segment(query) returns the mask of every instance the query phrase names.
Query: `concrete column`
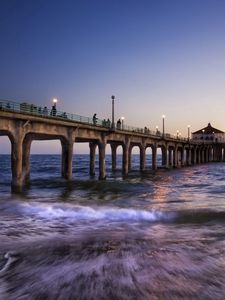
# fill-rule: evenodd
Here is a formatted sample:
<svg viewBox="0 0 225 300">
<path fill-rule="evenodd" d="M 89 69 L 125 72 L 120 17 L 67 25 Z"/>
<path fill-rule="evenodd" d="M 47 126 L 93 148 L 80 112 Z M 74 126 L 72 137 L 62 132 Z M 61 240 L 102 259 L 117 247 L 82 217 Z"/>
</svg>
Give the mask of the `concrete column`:
<svg viewBox="0 0 225 300">
<path fill-rule="evenodd" d="M 192 149 L 188 148 L 186 150 L 186 165 L 189 166 L 191 165 L 191 150 Z"/>
<path fill-rule="evenodd" d="M 184 164 L 185 159 L 184 154 L 184 148 L 182 147 L 180 152 L 181 156 L 181 166 L 183 167 L 185 163 Z"/>
<path fill-rule="evenodd" d="M 89 173 L 92 176 L 96 175 L 95 174 L 95 166 L 96 150 L 97 144 L 93 142 L 90 142 L 89 144 L 90 154 L 90 158 Z"/>
<path fill-rule="evenodd" d="M 208 149 L 208 161 L 211 162 L 212 160 L 212 150 L 211 145 Z"/>
<path fill-rule="evenodd" d="M 197 158 L 196 151 L 196 147 L 192 149 L 191 154 L 191 163 L 195 165 L 196 163 Z"/>
<path fill-rule="evenodd" d="M 140 170 L 143 171 L 146 169 L 146 150 L 144 146 L 141 146 L 140 149 Z"/>
<path fill-rule="evenodd" d="M 167 147 L 166 146 L 161 148 L 162 154 L 162 166 L 167 168 L 168 166 L 168 162 L 167 151 Z"/>
<path fill-rule="evenodd" d="M 185 148 L 184 149 L 184 153 L 186 150 L 186 156 L 185 165 L 188 165 L 189 159 L 189 149 Z"/>
<path fill-rule="evenodd" d="M 22 169 L 22 165 L 23 155 L 22 156 L 23 150 L 23 137 L 19 135 L 19 136 L 12 138 L 11 143 L 11 162 L 12 176 L 12 180 L 11 184 L 12 184 L 13 191 L 21 191 L 23 183 Z"/>
<path fill-rule="evenodd" d="M 215 161 L 218 162 L 220 161 L 220 151 L 218 150 L 220 150 L 218 145 L 216 145 L 214 149 L 215 150 L 214 153 Z"/>
<path fill-rule="evenodd" d="M 208 146 L 205 150 L 205 162 L 208 163 L 209 161 L 209 153 Z"/>
<path fill-rule="evenodd" d="M 168 153 L 168 164 L 170 168 L 172 165 L 172 150 L 173 149 L 169 148 Z"/>
<path fill-rule="evenodd" d="M 223 147 L 219 146 L 219 162 L 222 162 L 223 161 L 222 154 L 222 148 Z"/>
<path fill-rule="evenodd" d="M 63 178 L 70 180 L 72 179 L 72 171 L 73 153 L 73 142 L 71 141 L 65 140 L 61 140 L 62 150 L 61 168 L 61 173 Z"/>
<path fill-rule="evenodd" d="M 111 143 L 111 150 L 112 166 L 112 171 L 115 171 L 116 170 L 117 160 L 117 144 Z"/>
<path fill-rule="evenodd" d="M 197 161 L 199 165 L 201 162 L 201 149 L 199 148 L 197 152 Z"/>
<path fill-rule="evenodd" d="M 32 141 L 31 138 L 25 138 L 23 142 L 23 153 L 22 164 L 23 182 L 25 183 L 29 183 L 30 179 L 30 150 Z"/>
<path fill-rule="evenodd" d="M 203 147 L 201 150 L 201 163 L 204 163 L 205 161 L 205 150 Z"/>
<path fill-rule="evenodd" d="M 128 153 L 128 170 L 129 172 L 132 168 L 132 146 L 129 146 Z"/>
<path fill-rule="evenodd" d="M 188 158 L 188 165 L 190 165 L 191 167 L 192 163 L 192 150 L 190 147 L 189 149 L 188 153 L 189 151 Z"/>
<path fill-rule="evenodd" d="M 98 146 L 99 150 L 99 180 L 104 180 L 106 179 L 105 166 L 105 152 L 106 144 L 103 140 L 103 142 L 99 142 Z"/>
<path fill-rule="evenodd" d="M 122 171 L 124 176 L 127 176 L 129 171 L 129 162 L 131 159 L 130 155 L 131 151 L 130 151 L 131 149 L 129 141 L 125 141 L 127 142 L 123 145 L 123 169 Z"/>
<path fill-rule="evenodd" d="M 178 165 L 178 152 L 177 147 L 174 148 L 173 163 L 173 167 L 175 167 L 175 169 Z"/>
<path fill-rule="evenodd" d="M 222 159 L 224 163 L 225 161 L 225 148 L 223 148 L 223 159 Z"/>
<path fill-rule="evenodd" d="M 152 147 L 152 170 L 157 170 L 157 146 L 156 145 Z"/>
</svg>

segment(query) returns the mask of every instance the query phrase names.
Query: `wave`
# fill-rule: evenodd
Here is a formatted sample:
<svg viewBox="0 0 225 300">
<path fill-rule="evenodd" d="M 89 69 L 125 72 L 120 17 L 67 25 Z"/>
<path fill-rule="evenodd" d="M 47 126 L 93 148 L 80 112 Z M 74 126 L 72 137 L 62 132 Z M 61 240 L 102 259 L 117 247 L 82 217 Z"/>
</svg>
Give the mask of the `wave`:
<svg viewBox="0 0 225 300">
<path fill-rule="evenodd" d="M 130 208 L 97 207 L 95 207 L 77 205 L 46 204 L 28 203 L 17 203 L 17 209 L 14 205 L 14 212 L 17 211 L 17 213 L 24 215 L 53 220 L 64 219 L 70 221 L 99 221 L 103 220 L 114 221 L 145 221 L 152 222 L 163 221 L 167 221 L 173 218 L 174 214 L 154 210 L 150 211 L 146 210 L 141 210 Z"/>
<path fill-rule="evenodd" d="M 173 212 L 174 211 L 162 211 L 154 209 L 150 210 L 145 209 L 125 208 L 106 206 L 95 206 L 75 205 L 63 203 L 64 204 L 44 203 L 31 202 L 27 203 L 22 203 L 18 201 L 11 201 L 1 205 L 0 212 L 0 217 L 5 215 L 9 216 L 9 215 L 17 217 L 30 217 L 36 219 L 45 219 L 51 221 L 62 221 L 70 222 L 95 221 L 128 222 L 157 222 L 175 224 L 193 224 L 216 223 L 225 223 L 225 211 L 220 211 L 204 209 L 191 210 L 191 209 Z"/>
<path fill-rule="evenodd" d="M 176 212 L 172 212 L 156 210 L 142 210 L 131 208 L 96 207 L 76 205 L 77 206 L 47 204 L 41 205 L 31 204 L 27 205 L 26 203 L 22 210 L 27 214 L 31 214 L 36 216 L 40 218 L 51 219 L 66 219 L 69 221 L 100 221 L 104 220 L 109 221 L 124 222 L 122 221 L 133 222 L 166 222 L 180 224 L 197 224 L 206 223 L 225 222 L 225 211 L 217 211 L 204 209 L 198 210 L 188 210 Z"/>
</svg>

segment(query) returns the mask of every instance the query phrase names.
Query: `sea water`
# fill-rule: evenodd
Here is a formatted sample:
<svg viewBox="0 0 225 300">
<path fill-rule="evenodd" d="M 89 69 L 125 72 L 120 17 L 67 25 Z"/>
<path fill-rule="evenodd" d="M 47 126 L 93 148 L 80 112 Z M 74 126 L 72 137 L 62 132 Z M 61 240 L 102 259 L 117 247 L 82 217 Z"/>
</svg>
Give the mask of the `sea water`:
<svg viewBox="0 0 225 300">
<path fill-rule="evenodd" d="M 1 155 L 0 163 L 0 300 L 62 299 L 172 299 L 225 299 L 225 163 L 214 163 L 197 165 L 180 169 L 160 170 L 153 174 L 150 169 L 142 174 L 138 170 L 138 156 L 134 156 L 133 170 L 126 180 L 121 176 L 121 156 L 118 162 L 118 171 L 112 173 L 110 167 L 110 157 L 107 155 L 107 180 L 98 182 L 97 177 L 88 177 L 89 157 L 85 155 L 75 155 L 73 165 L 73 182 L 67 182 L 60 177 L 60 155 L 31 155 L 31 184 L 20 195 L 11 193 L 10 156 Z"/>
</svg>

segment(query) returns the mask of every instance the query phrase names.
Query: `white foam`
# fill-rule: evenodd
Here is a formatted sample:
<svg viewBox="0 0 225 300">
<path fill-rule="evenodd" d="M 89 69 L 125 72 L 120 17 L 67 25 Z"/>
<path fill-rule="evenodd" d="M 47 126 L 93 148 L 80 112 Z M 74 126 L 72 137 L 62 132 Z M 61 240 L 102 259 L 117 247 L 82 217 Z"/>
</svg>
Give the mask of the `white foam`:
<svg viewBox="0 0 225 300">
<path fill-rule="evenodd" d="M 47 204 L 40 205 L 34 204 L 30 204 L 23 207 L 23 211 L 27 214 L 35 215 L 41 218 L 52 219 L 67 219 L 75 221 L 76 220 L 98 220 L 121 221 L 152 221 L 157 221 L 169 219 L 171 216 L 164 212 L 158 211 L 151 211 L 134 209 L 124 208 L 99 207 L 81 206 L 75 206 Z"/>
</svg>

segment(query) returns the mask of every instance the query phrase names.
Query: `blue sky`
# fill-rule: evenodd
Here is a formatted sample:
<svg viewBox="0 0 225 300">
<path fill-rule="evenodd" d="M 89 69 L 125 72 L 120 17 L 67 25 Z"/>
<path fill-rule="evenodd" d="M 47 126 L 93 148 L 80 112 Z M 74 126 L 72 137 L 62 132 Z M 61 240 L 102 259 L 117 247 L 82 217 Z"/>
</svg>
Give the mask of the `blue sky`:
<svg viewBox="0 0 225 300">
<path fill-rule="evenodd" d="M 116 96 L 115 107 L 116 119 L 124 115 L 126 124 L 142 127 L 146 126 L 153 130 L 157 126 L 162 127 L 162 114 L 166 115 L 165 125 L 166 131 L 172 134 L 179 130 L 183 136 L 187 136 L 187 125 L 190 124 L 193 131 L 205 126 L 209 121 L 215 127 L 225 131 L 224 113 L 225 77 L 225 1 L 221 0 L 133 0 L 66 0 L 62 1 L 52 0 L 0 0 L 0 36 L 1 40 L 0 55 L 0 98 L 34 103 L 50 107 L 53 97 L 59 98 L 57 109 L 91 117 L 95 111 L 99 118 L 109 118 L 111 113 L 111 94 Z M 54 143 L 42 147 L 35 143 L 32 150 L 48 152 L 48 148 L 54 151 Z M 9 147 L 3 145 L 3 149 Z"/>
</svg>

